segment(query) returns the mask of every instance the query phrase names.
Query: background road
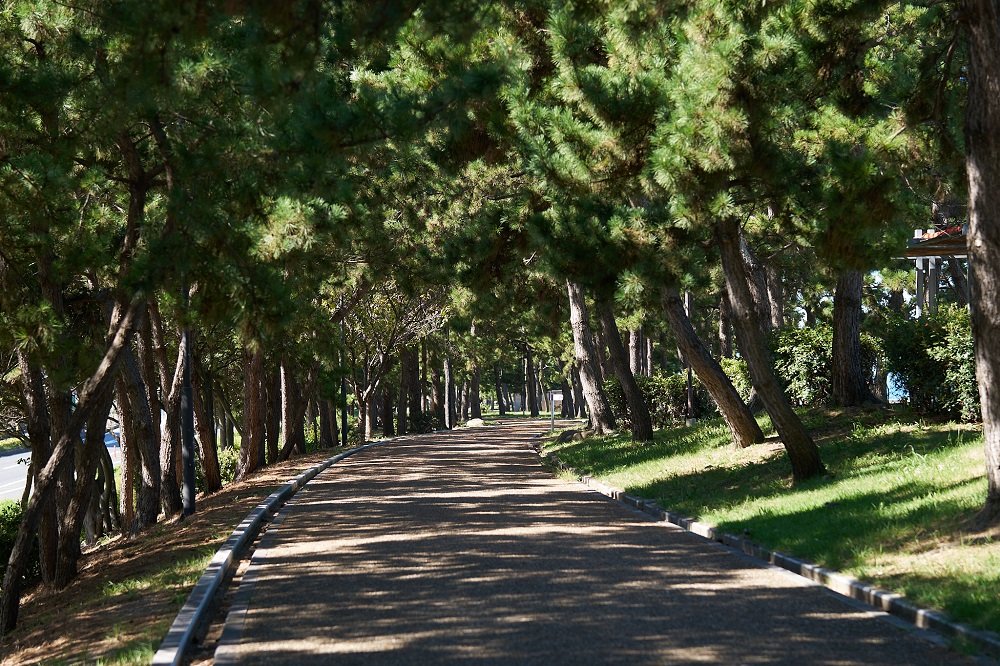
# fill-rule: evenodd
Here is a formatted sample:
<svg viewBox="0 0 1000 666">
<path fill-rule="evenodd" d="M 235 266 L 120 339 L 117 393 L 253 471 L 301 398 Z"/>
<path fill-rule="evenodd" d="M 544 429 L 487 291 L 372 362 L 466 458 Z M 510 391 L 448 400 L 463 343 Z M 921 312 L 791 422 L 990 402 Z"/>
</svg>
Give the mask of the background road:
<svg viewBox="0 0 1000 666">
<path fill-rule="evenodd" d="M 21 498 L 24 489 L 28 465 L 24 463 L 18 463 L 20 459 L 30 460 L 30 451 L 23 449 L 21 450 L 0 455 L 0 501 Z M 119 444 L 112 434 L 108 434 L 105 438 L 105 442 L 116 468 L 120 465 L 121 453 Z"/>
<path fill-rule="evenodd" d="M 968 663 L 966 659 L 888 621 L 884 615 L 849 604 L 819 586 L 632 511 L 578 484 L 553 478 L 529 448 L 531 436 L 544 428 L 525 423 L 410 438 L 367 450 L 331 467 L 300 491 L 264 537 L 237 592 L 215 663 L 280 664 L 433 664 L 437 663 L 544 664 L 750 663 L 773 664 L 915 664 Z"/>
</svg>

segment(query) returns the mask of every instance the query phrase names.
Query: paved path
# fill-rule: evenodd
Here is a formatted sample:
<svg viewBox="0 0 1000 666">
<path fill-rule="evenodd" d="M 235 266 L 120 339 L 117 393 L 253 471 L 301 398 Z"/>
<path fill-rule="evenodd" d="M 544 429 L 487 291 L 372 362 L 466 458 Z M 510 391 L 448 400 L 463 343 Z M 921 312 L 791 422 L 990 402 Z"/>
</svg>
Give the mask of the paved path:
<svg viewBox="0 0 1000 666">
<path fill-rule="evenodd" d="M 683 663 L 766 664 L 914 664 L 963 663 L 967 661 L 872 613 L 847 604 L 825 590 L 777 569 L 763 567 L 726 549 L 632 511 L 577 484 L 555 479 L 540 466 L 528 443 L 540 427 L 524 423 L 409 439 L 374 448 L 345 460 L 310 482 L 293 500 L 280 523 L 269 530 L 253 558 L 242 595 L 250 597 L 247 612 L 230 614 L 216 663 L 432 664 L 437 663 L 537 664 Z"/>
</svg>

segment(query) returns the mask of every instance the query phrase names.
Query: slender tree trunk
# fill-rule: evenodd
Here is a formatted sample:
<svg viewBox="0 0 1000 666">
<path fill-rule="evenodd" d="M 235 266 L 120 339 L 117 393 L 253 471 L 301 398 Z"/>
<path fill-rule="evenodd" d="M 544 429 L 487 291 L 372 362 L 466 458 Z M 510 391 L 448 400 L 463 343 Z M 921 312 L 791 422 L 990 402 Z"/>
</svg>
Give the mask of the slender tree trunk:
<svg viewBox="0 0 1000 666">
<path fill-rule="evenodd" d="M 244 384 L 243 388 L 244 412 L 244 430 L 241 442 L 239 463 L 236 475 L 237 481 L 246 478 L 259 469 L 260 453 L 264 447 L 265 431 L 266 397 L 263 384 L 265 376 L 263 351 L 258 344 L 244 349 Z"/>
<path fill-rule="evenodd" d="M 582 288 L 578 284 L 567 281 L 575 356 L 592 427 L 599 435 L 616 430 L 616 423 L 600 381 L 596 366 L 598 365 L 593 346 L 593 335 L 590 327 L 588 310 Z"/>
<path fill-rule="evenodd" d="M 336 441 L 335 431 L 336 429 L 336 418 L 335 411 L 328 399 L 323 398 L 319 400 L 319 409 L 320 429 L 319 444 L 320 448 L 327 449 L 332 448 Z"/>
<path fill-rule="evenodd" d="M 878 401 L 868 387 L 866 377 L 870 369 L 866 370 L 862 365 L 861 331 L 863 280 L 862 272 L 855 270 L 845 270 L 840 273 L 835 291 L 834 302 L 834 320 L 832 362 L 832 401 L 837 406 L 857 406 Z"/>
<path fill-rule="evenodd" d="M 59 471 L 63 464 L 69 461 L 78 440 L 80 431 L 113 383 L 122 351 L 129 345 L 143 300 L 137 296 L 125 308 L 116 304 L 112 320 L 115 324 L 109 334 L 104 355 L 94 372 L 78 389 L 76 408 L 70 416 L 68 427 L 56 442 L 49 459 L 36 475 L 33 492 L 23 510 L 21 522 L 11 549 L 7 567 L 0 588 L 0 634 L 7 635 L 16 625 L 19 607 L 22 580 L 28 564 L 33 539 L 37 533 L 43 508 L 50 505 Z"/>
<path fill-rule="evenodd" d="M 135 440 L 135 449 L 138 453 L 139 473 L 139 491 L 136 499 L 135 522 L 127 522 L 127 529 L 134 533 L 155 524 L 160 510 L 160 470 L 158 425 L 159 421 L 159 399 L 154 403 L 150 395 L 155 392 L 155 384 L 149 386 L 144 383 L 144 376 L 151 373 L 142 373 L 139 364 L 129 348 L 122 352 L 120 376 L 131 422 L 128 426 L 128 432 Z M 155 422 L 152 410 L 155 403 L 157 411 Z M 145 341 L 139 347 L 145 346 Z"/>
<path fill-rule="evenodd" d="M 422 420 L 423 410 L 419 369 L 419 357 L 417 347 L 413 346 L 404 351 L 408 358 L 408 406 L 411 432 L 419 429 L 415 426 L 417 418 Z"/>
<path fill-rule="evenodd" d="M 768 333 L 773 327 L 772 315 L 773 309 L 771 305 L 767 279 L 767 272 L 743 234 L 739 229 L 739 245 L 748 286 L 760 325 Z"/>
<path fill-rule="evenodd" d="M 296 451 L 303 455 L 306 451 L 304 429 L 304 416 L 308 405 L 303 396 L 303 392 L 294 370 L 287 361 L 282 360 L 281 365 L 281 398 L 282 402 L 281 419 L 281 429 L 284 440 L 278 458 L 285 461 L 290 455 L 292 451 Z M 373 405 L 368 405 L 370 410 Z M 370 437 L 370 432 L 365 434 Z"/>
<path fill-rule="evenodd" d="M 645 350 L 642 328 L 638 327 L 628 332 L 628 358 L 630 370 L 633 376 L 641 375 L 642 371 L 642 356 Z M 607 330 L 604 334 L 607 335 Z"/>
<path fill-rule="evenodd" d="M 776 269 L 772 264 L 766 264 L 765 269 L 767 287 L 770 322 L 771 328 L 775 330 L 780 329 L 784 326 L 784 294 L 783 283 L 780 271 Z"/>
<path fill-rule="evenodd" d="M 400 375 L 396 405 L 396 432 L 400 435 L 404 435 L 408 433 L 407 420 L 407 405 L 409 394 L 409 387 L 408 389 L 410 371 L 409 367 L 410 361 L 409 350 L 405 348 L 400 351 L 399 358 Z"/>
<path fill-rule="evenodd" d="M 393 420 L 393 408 L 392 393 L 387 385 L 382 390 L 382 432 L 385 437 L 395 437 L 395 430 Z"/>
<path fill-rule="evenodd" d="M 501 377 L 499 363 L 495 363 L 493 368 L 495 393 L 497 397 L 497 405 L 499 417 L 506 415 L 506 402 L 501 381 Z"/>
<path fill-rule="evenodd" d="M 482 418 L 480 390 L 481 386 L 481 372 L 478 364 L 473 367 L 470 390 L 469 399 L 470 415 L 472 419 L 478 419 Z"/>
<path fill-rule="evenodd" d="M 733 358 L 732 325 L 732 315 L 728 297 L 724 289 L 719 300 L 719 313 L 720 311 L 718 332 L 719 344 L 719 353 L 721 358 Z"/>
<path fill-rule="evenodd" d="M 604 338 L 608 345 L 608 355 L 609 363 L 621 387 L 626 401 L 631 422 L 632 439 L 636 441 L 651 441 L 653 437 L 652 423 L 648 407 L 629 365 L 629 359 L 623 346 L 610 299 L 606 298 L 598 298 L 595 303 L 596 314 L 603 328 Z M 639 337 L 638 331 L 634 331 L 631 338 L 635 339 Z M 638 362 L 638 355 L 634 358 Z"/>
<path fill-rule="evenodd" d="M 583 418 L 588 417 L 586 410 L 586 402 L 584 396 L 583 387 L 579 372 L 578 365 L 574 362 L 571 368 L 571 379 L 573 394 L 573 402 L 575 409 L 574 417 Z"/>
<path fill-rule="evenodd" d="M 454 428 L 456 424 L 455 385 L 452 362 L 451 357 L 449 353 L 445 353 L 443 366 L 444 378 L 444 412 L 445 416 L 444 423 L 444 427 L 449 430 Z"/>
<path fill-rule="evenodd" d="M 720 251 L 741 354 L 746 361 L 753 381 L 782 441 L 790 461 L 795 481 L 801 481 L 820 474 L 825 471 L 815 444 L 790 405 L 775 375 L 759 315 L 750 292 L 740 246 L 741 236 L 738 220 L 728 218 L 720 220 L 717 226 L 717 239 Z"/>
<path fill-rule="evenodd" d="M 972 329 L 975 346 L 977 375 L 983 422 L 988 485 L 986 502 L 979 518 L 984 525 L 1000 523 L 1000 298 L 1000 146 L 1000 0 L 964 0 L 963 6 L 969 45 L 969 89 L 966 116 L 966 143 L 970 209 L 968 239 L 968 249 L 971 272 Z"/>
<path fill-rule="evenodd" d="M 76 474 L 70 501 L 64 515 L 60 516 L 59 537 L 59 544 L 54 585 L 57 589 L 64 589 L 77 575 L 79 558 L 81 554 L 81 544 L 80 540 L 83 523 L 95 485 L 95 476 L 101 453 L 101 449 L 105 449 L 104 439 L 108 416 L 112 402 L 112 384 L 108 382 L 102 394 L 96 398 L 98 403 L 87 420 L 87 431 L 81 446 L 77 446 Z"/>
<path fill-rule="evenodd" d="M 119 444 L 121 453 L 122 486 L 120 511 L 122 515 L 125 529 L 130 529 L 135 520 L 135 488 L 139 470 L 138 435 L 130 425 L 135 421 L 128 404 L 128 398 L 124 388 L 124 380 L 119 373 L 115 390 L 117 411 L 119 416 Z"/>
<path fill-rule="evenodd" d="M 525 349 L 526 389 L 526 393 L 527 409 L 532 417 L 539 417 L 539 403 L 536 386 L 536 376 L 532 351 L 530 345 L 526 344 Z"/>
<path fill-rule="evenodd" d="M 150 298 L 149 309 L 153 347 L 156 363 L 159 373 L 162 401 L 161 407 L 165 413 L 165 420 L 160 432 L 160 500 L 163 513 L 168 516 L 181 511 L 182 505 L 177 471 L 180 451 L 180 405 L 183 358 L 182 350 L 178 349 L 178 355 L 171 374 L 168 358 L 163 326 L 155 300 Z"/>
<path fill-rule="evenodd" d="M 743 448 L 764 441 L 764 436 L 755 418 L 719 364 L 711 355 L 695 331 L 685 311 L 681 297 L 677 289 L 672 286 L 662 289 L 662 304 L 666 318 L 685 360 L 695 372 L 701 382 L 712 397 L 731 432 L 735 446 Z"/>
<path fill-rule="evenodd" d="M 279 461 L 279 451 L 281 443 L 282 397 L 280 365 L 272 364 L 270 368 L 265 371 L 264 380 L 265 384 L 261 391 L 265 401 L 265 440 L 266 460 L 268 464 L 273 464 Z"/>
<path fill-rule="evenodd" d="M 210 416 L 207 406 L 212 400 L 211 393 L 205 388 L 211 384 L 203 375 L 203 371 L 195 360 L 193 370 L 199 370 L 191 373 L 192 387 L 192 402 L 199 447 L 199 456 L 201 461 L 204 480 L 204 491 L 208 494 L 216 492 L 222 488 L 221 473 L 215 436 L 214 419 Z"/>
</svg>

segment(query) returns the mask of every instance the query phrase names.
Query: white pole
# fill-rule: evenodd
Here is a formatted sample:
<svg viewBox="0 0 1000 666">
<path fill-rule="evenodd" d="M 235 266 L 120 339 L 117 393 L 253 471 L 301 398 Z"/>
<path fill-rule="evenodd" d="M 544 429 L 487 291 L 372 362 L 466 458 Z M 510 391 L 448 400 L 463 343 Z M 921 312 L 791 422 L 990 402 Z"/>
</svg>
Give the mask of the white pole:
<svg viewBox="0 0 1000 666">
<path fill-rule="evenodd" d="M 554 400 L 554 391 L 550 391 L 548 392 L 551 410 L 550 428 L 550 432 L 554 432 L 554 417 L 555 413 Z"/>
</svg>

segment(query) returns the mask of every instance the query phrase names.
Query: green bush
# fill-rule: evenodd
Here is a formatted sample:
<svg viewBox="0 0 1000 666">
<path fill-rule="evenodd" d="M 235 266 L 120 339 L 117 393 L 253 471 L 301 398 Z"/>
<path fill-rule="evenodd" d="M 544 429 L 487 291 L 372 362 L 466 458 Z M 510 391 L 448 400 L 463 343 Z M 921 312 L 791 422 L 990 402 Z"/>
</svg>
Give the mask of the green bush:
<svg viewBox="0 0 1000 666">
<path fill-rule="evenodd" d="M 969 421 L 977 421 L 981 418 L 970 318 L 966 308 L 948 305 L 941 307 L 937 313 L 926 313 L 918 319 L 908 320 L 900 317 L 889 320 L 885 328 L 885 348 L 888 368 L 908 395 L 908 402 L 921 413 L 937 415 Z"/>
<path fill-rule="evenodd" d="M 815 326 L 803 328 L 790 327 L 781 329 L 772 336 L 771 343 L 776 373 L 784 385 L 786 393 L 793 404 L 801 406 L 819 406 L 829 402 L 832 396 L 832 362 L 833 328 L 827 324 L 820 324 Z M 861 364 L 866 370 L 866 382 L 870 389 L 874 388 L 876 364 L 882 354 L 880 342 L 868 333 L 862 333 L 861 339 L 862 355 Z"/>
<path fill-rule="evenodd" d="M 638 376 L 636 380 L 648 408 L 654 428 L 665 428 L 684 421 L 687 416 L 687 374 L 682 372 L 669 374 L 655 373 L 652 377 Z M 607 379 L 604 386 L 612 410 L 622 427 L 631 428 L 631 422 L 623 392 L 617 379 Z M 714 403 L 706 390 L 695 375 L 694 380 L 694 396 L 695 418 L 706 418 L 717 414 Z"/>
<path fill-rule="evenodd" d="M 751 381 L 747 364 L 743 359 L 729 358 L 720 358 L 720 365 L 733 384 L 736 390 L 744 402 L 749 402 L 753 391 L 752 381 Z"/>
<path fill-rule="evenodd" d="M 8 561 L 15 542 L 17 532 L 21 522 L 22 508 L 18 501 L 2 501 L 0 505 L 0 581 L 5 574 Z M 37 580 L 40 576 L 40 565 L 37 538 L 33 537 L 31 552 L 29 556 L 29 563 L 24 577 L 24 581 Z"/>
<path fill-rule="evenodd" d="M 235 447 L 220 447 L 218 450 L 218 458 L 220 470 L 220 474 L 223 484 L 229 484 L 234 480 L 239 462 L 239 449 Z"/>
</svg>

